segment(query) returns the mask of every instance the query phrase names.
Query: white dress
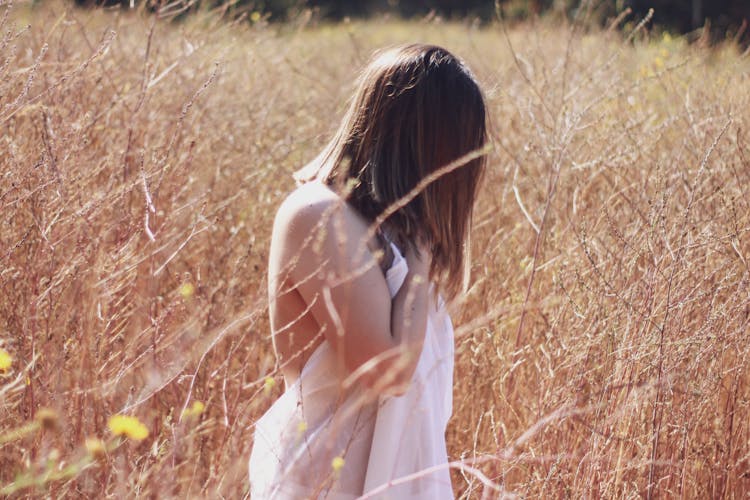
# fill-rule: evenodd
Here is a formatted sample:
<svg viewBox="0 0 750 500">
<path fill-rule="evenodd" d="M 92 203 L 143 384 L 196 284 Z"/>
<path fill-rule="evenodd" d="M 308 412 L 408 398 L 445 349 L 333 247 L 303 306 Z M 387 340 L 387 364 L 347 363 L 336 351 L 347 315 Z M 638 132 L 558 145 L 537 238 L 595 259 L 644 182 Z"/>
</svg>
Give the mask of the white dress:
<svg viewBox="0 0 750 500">
<path fill-rule="evenodd" d="M 338 372 L 336 356 L 326 340 L 314 351 L 302 369 L 300 376 L 256 423 L 253 448 L 249 463 L 249 474 L 252 500 L 295 500 L 308 498 L 338 500 L 362 497 L 382 499 L 422 499 L 437 500 L 454 498 L 450 480 L 445 439 L 445 429 L 452 412 L 452 386 L 454 357 L 453 328 L 442 298 L 430 302 L 424 346 L 409 388 L 403 396 L 381 396 L 377 402 L 363 402 L 361 396 L 364 392 L 356 384 L 344 393 L 341 388 L 342 374 Z M 398 292 L 408 272 L 407 262 L 392 243 L 394 254 L 393 262 L 386 274 L 386 279 L 392 298 Z M 335 457 L 343 458 L 343 464 L 337 472 L 331 465 Z"/>
</svg>

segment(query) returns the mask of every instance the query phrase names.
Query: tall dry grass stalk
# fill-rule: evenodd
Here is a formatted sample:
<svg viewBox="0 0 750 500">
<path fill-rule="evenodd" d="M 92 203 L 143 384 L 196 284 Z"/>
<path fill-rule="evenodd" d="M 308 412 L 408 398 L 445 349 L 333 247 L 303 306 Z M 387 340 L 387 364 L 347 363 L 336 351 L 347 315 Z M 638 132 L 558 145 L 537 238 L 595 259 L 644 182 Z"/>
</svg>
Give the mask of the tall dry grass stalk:
<svg viewBox="0 0 750 500">
<path fill-rule="evenodd" d="M 385 20 L 336 26 L 300 22 L 283 27 L 234 25 L 208 13 L 172 23 L 138 12 L 77 10 L 66 3 L 3 4 L 0 8 L 0 347 L 13 361 L 0 375 L 0 492 L 17 496 L 241 496 L 247 492 L 247 465 L 254 422 L 279 393 L 281 380 L 271 349 L 266 309 L 266 255 L 275 207 L 293 186 L 290 173 L 314 156 L 335 127 L 351 88 L 353 73 L 377 46 L 416 39 L 438 43 L 465 57 L 486 88 L 493 126 L 494 148 L 475 220 L 473 286 L 454 310 L 457 338 L 454 415 L 448 435 L 456 493 L 467 499 L 499 494 L 488 483 L 525 496 L 622 497 L 642 496 L 743 498 L 750 489 L 750 267 L 750 153 L 748 149 L 750 60 L 731 46 L 707 49 L 637 30 L 627 43 L 619 34 L 539 22 L 511 29 Z M 112 436 L 107 420 L 116 413 L 136 416 L 150 432 L 144 440 Z"/>
</svg>

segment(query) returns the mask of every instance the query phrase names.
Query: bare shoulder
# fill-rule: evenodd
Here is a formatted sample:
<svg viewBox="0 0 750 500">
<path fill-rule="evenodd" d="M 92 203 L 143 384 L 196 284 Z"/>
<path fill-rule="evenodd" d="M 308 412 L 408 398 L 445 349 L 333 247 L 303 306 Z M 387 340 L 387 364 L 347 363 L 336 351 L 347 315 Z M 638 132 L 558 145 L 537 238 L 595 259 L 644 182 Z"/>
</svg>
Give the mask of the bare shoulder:
<svg viewBox="0 0 750 500">
<path fill-rule="evenodd" d="M 343 232 L 350 237 L 361 237 L 365 235 L 367 228 L 365 221 L 346 203 L 342 200 L 338 194 L 320 182 L 310 182 L 300 186 L 290 193 L 280 206 L 274 222 L 274 233 L 299 243 L 304 239 L 312 234 L 322 230 L 330 234 L 334 232 Z"/>
<path fill-rule="evenodd" d="M 282 221 L 286 221 L 301 217 L 312 217 L 316 215 L 320 215 L 327 210 L 331 210 L 337 205 L 343 205 L 342 201 L 336 193 L 320 182 L 310 182 L 299 186 L 286 197 L 280 206 L 276 217 Z"/>
</svg>

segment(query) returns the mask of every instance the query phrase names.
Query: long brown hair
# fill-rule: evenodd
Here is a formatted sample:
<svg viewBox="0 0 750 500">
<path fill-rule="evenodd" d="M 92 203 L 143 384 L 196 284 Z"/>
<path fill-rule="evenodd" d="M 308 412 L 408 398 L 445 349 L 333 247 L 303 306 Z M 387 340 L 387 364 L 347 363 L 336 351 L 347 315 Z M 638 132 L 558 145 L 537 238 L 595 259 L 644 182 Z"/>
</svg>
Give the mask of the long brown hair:
<svg viewBox="0 0 750 500">
<path fill-rule="evenodd" d="M 411 44 L 378 51 L 360 77 L 356 93 L 337 133 L 318 158 L 295 175 L 298 181 L 321 180 L 345 196 L 346 201 L 370 222 L 374 222 L 390 206 L 398 202 L 428 176 L 475 151 L 481 151 L 486 142 L 486 111 L 483 96 L 474 76 L 462 62 L 446 50 L 433 45 Z M 468 236 L 474 202 L 484 168 L 485 154 L 477 155 L 429 183 L 416 197 L 387 217 L 383 225 L 401 247 L 414 244 L 418 239 L 428 244 L 432 254 L 430 278 L 449 297 L 454 297 L 460 289 L 465 273 Z"/>
</svg>

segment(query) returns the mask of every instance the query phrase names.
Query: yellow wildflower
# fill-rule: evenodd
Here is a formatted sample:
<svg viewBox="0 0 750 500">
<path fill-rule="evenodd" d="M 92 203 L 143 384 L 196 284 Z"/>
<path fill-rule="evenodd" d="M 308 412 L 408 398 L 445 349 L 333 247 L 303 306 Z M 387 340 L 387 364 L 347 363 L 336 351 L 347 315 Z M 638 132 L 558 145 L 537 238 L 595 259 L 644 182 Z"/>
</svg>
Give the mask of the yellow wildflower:
<svg viewBox="0 0 750 500">
<path fill-rule="evenodd" d="M 196 417 L 202 413 L 205 409 L 205 404 L 200 401 L 194 401 L 190 407 L 184 411 L 183 415 L 187 417 Z"/>
<path fill-rule="evenodd" d="M 345 463 L 343 458 L 339 456 L 335 456 L 331 462 L 331 466 L 334 472 L 337 473 L 341 470 Z"/>
<path fill-rule="evenodd" d="M 181 296 L 187 299 L 190 298 L 194 295 L 195 289 L 194 285 L 191 283 L 183 283 L 179 288 L 179 292 Z"/>
<path fill-rule="evenodd" d="M 113 434 L 117 436 L 122 435 L 134 440 L 140 441 L 144 439 L 148 436 L 149 432 L 145 425 L 139 421 L 137 417 L 122 415 L 115 415 L 109 418 L 108 427 Z"/>
<path fill-rule="evenodd" d="M 251 13 L 250 18 L 253 23 L 260 21 L 261 17 L 261 16 L 260 12 L 256 11 L 255 11 Z"/>
<path fill-rule="evenodd" d="M 298 424 L 297 428 L 298 434 L 302 434 L 306 431 L 308 427 L 306 422 L 304 421 L 300 421 Z"/>
<path fill-rule="evenodd" d="M 276 382 L 275 381 L 271 376 L 267 376 L 264 381 L 264 391 L 266 395 L 270 394 L 270 393 L 275 386 Z"/>
<path fill-rule="evenodd" d="M 192 414 L 193 413 L 197 415 L 197 414 L 201 414 L 205 409 L 205 405 L 203 402 L 199 401 L 194 401 L 191 407 Z"/>
<path fill-rule="evenodd" d="M 0 349 L 0 371 L 5 372 L 11 367 L 13 359 L 8 352 L 1 348 Z"/>
</svg>

